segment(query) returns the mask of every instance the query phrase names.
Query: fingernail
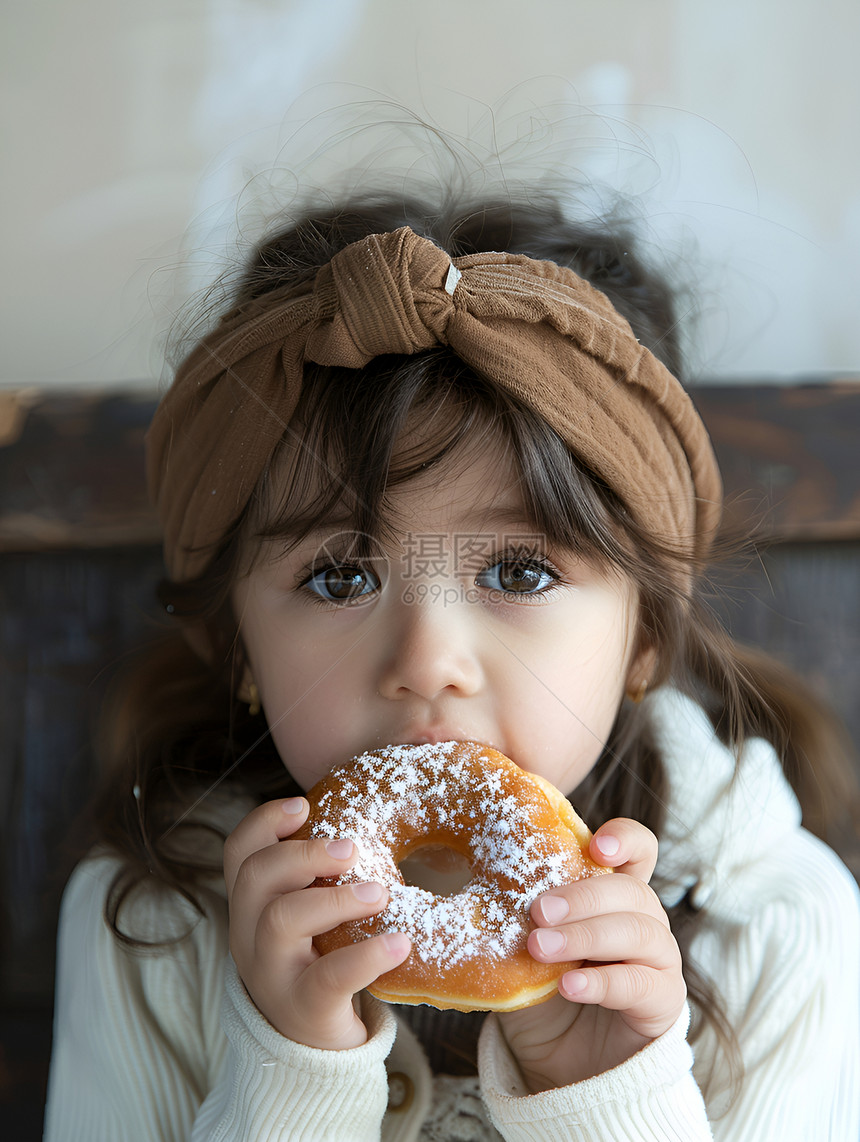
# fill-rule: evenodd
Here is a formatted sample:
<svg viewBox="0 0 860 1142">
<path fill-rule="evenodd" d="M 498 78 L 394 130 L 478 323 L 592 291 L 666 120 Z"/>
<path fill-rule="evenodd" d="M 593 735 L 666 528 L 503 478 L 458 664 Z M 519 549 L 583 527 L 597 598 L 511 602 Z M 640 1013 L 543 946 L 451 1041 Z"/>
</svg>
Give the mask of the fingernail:
<svg viewBox="0 0 860 1142">
<path fill-rule="evenodd" d="M 585 973 L 578 971 L 572 971 L 564 974 L 561 981 L 563 990 L 569 994 L 573 995 L 585 991 L 588 985 L 588 978 Z"/>
<path fill-rule="evenodd" d="M 563 898 L 551 895 L 542 897 L 540 901 L 540 909 L 545 922 L 551 925 L 558 924 L 568 916 L 569 910 L 568 904 Z"/>
<path fill-rule="evenodd" d="M 556 931 L 544 929 L 538 929 L 535 937 L 542 953 L 546 955 L 554 955 L 562 949 L 565 943 L 565 938 L 562 933 Z"/>
<path fill-rule="evenodd" d="M 385 948 L 392 957 L 401 958 L 410 946 L 410 941 L 408 936 L 403 933 L 391 933 L 386 934 L 381 937 Z"/>
<path fill-rule="evenodd" d="M 287 798 L 282 803 L 282 807 L 284 812 L 290 815 L 294 815 L 299 813 L 302 811 L 304 803 L 304 798 L 300 797 Z"/>
<path fill-rule="evenodd" d="M 374 903 L 380 899 L 383 893 L 383 885 L 373 882 L 364 882 L 352 885 L 352 890 L 357 899 L 364 903 Z"/>
<path fill-rule="evenodd" d="M 345 859 L 351 856 L 353 851 L 353 842 L 348 839 L 338 839 L 327 842 L 325 847 L 328 854 L 335 859 Z"/>
<path fill-rule="evenodd" d="M 610 835 L 600 835 L 595 838 L 596 846 L 602 855 L 612 858 L 619 852 L 620 846 L 620 842 L 617 837 Z"/>
</svg>

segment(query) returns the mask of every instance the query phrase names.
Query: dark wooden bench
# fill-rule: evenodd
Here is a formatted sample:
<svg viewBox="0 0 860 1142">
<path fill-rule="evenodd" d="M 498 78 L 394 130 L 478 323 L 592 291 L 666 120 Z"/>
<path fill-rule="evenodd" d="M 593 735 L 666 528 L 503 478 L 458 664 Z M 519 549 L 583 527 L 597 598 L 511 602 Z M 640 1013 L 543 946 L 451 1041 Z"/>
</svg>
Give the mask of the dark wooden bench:
<svg viewBox="0 0 860 1142">
<path fill-rule="evenodd" d="M 49 1050 L 57 906 L 70 861 L 65 841 L 69 824 L 91 791 L 95 770 L 91 746 L 92 728 L 111 670 L 158 620 L 151 589 L 161 572 L 157 530 L 141 476 L 143 439 L 156 400 L 152 392 L 96 392 L 91 393 L 0 393 L 0 631 L 2 755 L 0 781 L 0 1117 L 6 1138 L 38 1139 Z M 699 386 L 692 394 L 711 432 L 724 471 L 731 520 L 744 526 L 752 516 L 764 516 L 761 558 L 741 569 L 718 603 L 736 636 L 773 652 L 798 671 L 837 708 L 860 743 L 860 383 L 831 381 L 817 385 Z"/>
</svg>

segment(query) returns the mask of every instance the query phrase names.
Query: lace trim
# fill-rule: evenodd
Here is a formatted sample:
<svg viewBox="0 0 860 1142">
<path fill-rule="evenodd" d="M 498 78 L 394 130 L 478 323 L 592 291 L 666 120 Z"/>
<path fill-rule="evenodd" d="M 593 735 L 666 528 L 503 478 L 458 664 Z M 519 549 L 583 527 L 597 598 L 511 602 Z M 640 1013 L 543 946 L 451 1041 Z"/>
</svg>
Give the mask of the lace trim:
<svg viewBox="0 0 860 1142">
<path fill-rule="evenodd" d="M 447 1075 L 434 1076 L 433 1098 L 430 1112 L 421 1129 L 420 1142 L 501 1142 L 502 1137 L 494 1128 L 488 1118 L 481 1097 L 478 1077 L 458 1077 Z"/>
</svg>

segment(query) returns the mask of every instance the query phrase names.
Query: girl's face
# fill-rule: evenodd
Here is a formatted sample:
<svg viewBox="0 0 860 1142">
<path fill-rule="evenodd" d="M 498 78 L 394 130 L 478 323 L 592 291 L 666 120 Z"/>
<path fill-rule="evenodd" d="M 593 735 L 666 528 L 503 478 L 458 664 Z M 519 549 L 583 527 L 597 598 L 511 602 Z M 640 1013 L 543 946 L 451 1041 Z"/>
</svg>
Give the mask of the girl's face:
<svg viewBox="0 0 860 1142">
<path fill-rule="evenodd" d="M 462 446 L 453 458 L 391 491 L 393 539 L 375 541 L 374 558 L 356 558 L 354 532 L 332 525 L 283 554 L 283 544 L 273 543 L 234 590 L 234 606 L 248 663 L 248 678 L 256 683 L 275 744 L 289 772 L 306 791 L 336 764 L 382 745 L 471 739 L 491 746 L 570 794 L 594 765 L 609 734 L 625 690 L 644 674 L 643 656 L 636 654 L 637 601 L 630 582 L 572 553 L 548 546 L 525 516 L 515 469 L 499 446 L 473 456 Z"/>
</svg>

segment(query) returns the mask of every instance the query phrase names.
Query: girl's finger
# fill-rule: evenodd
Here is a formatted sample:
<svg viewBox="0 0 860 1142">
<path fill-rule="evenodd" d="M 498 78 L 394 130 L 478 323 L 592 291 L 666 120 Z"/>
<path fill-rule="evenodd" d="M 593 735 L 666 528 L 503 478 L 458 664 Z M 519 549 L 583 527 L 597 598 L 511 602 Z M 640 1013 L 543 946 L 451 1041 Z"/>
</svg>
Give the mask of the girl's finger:
<svg viewBox="0 0 860 1142">
<path fill-rule="evenodd" d="M 553 928 L 539 928 L 529 934 L 528 949 L 535 959 L 544 962 L 585 961 L 609 962 L 620 961 L 632 964 L 643 964 L 659 969 L 680 968 L 680 955 L 677 944 L 668 928 L 654 917 L 641 913 L 617 913 L 593 917 L 585 921 Z"/>
<path fill-rule="evenodd" d="M 366 939 L 352 945 L 338 949 L 318 958 L 305 971 L 296 985 L 293 1006 L 294 1014 L 307 1026 L 302 1041 L 312 1046 L 313 1028 L 321 1022 L 320 1013 L 331 1007 L 352 1001 L 352 997 L 374 982 L 378 977 L 400 965 L 411 952 L 411 942 L 405 934 L 393 933 Z"/>
<path fill-rule="evenodd" d="M 301 896 L 317 878 L 334 877 L 346 871 L 356 860 L 358 853 L 352 841 L 315 839 L 308 841 L 292 841 L 278 842 L 248 856 L 233 878 L 233 886 L 228 898 L 230 918 L 230 948 L 238 964 L 254 954 L 261 915 L 268 909 Z M 317 926 L 314 935 L 340 922 L 336 919 L 330 924 Z"/>
<path fill-rule="evenodd" d="M 267 802 L 251 811 L 227 837 L 224 848 L 224 874 L 229 897 L 232 893 L 238 872 L 247 858 L 262 849 L 267 848 L 292 835 L 306 820 L 309 810 L 308 801 L 303 797 L 294 797 Z"/>
<path fill-rule="evenodd" d="M 640 823 L 628 818 L 615 818 L 601 825 L 590 840 L 589 853 L 596 863 L 618 870 L 646 882 L 651 879 L 657 859 L 657 840 L 653 833 Z"/>
<path fill-rule="evenodd" d="M 312 888 L 276 898 L 260 915 L 254 936 L 256 952 L 262 964 L 290 975 L 297 975 L 309 964 L 319 958 L 312 946 L 312 938 L 347 921 L 364 919 L 380 912 L 388 904 L 388 890 L 381 884 L 363 882 L 332 887 Z"/>
<path fill-rule="evenodd" d="M 318 878 L 338 877 L 347 871 L 357 860 L 360 851 L 350 839 L 330 839 L 317 838 L 310 840 L 277 842 L 248 856 L 234 875 L 230 903 L 238 896 L 252 900 L 259 910 L 277 896 L 298 891 L 309 886 Z"/>
<path fill-rule="evenodd" d="M 680 1014 L 686 999 L 686 990 L 681 973 L 663 972 L 641 964 L 614 964 L 610 965 L 587 965 L 564 974 L 559 983 L 559 993 L 571 1002 L 598 1005 L 608 1009 L 624 1012 L 624 1020 L 630 1028 L 647 1039 L 657 1038 L 672 1026 Z"/>
<path fill-rule="evenodd" d="M 537 898 L 530 909 L 530 917 L 540 927 L 552 927 L 575 922 L 601 914 L 639 912 L 652 916 L 668 927 L 669 921 L 662 904 L 654 891 L 643 880 L 621 873 L 616 875 L 589 877 L 552 890 Z"/>
</svg>

